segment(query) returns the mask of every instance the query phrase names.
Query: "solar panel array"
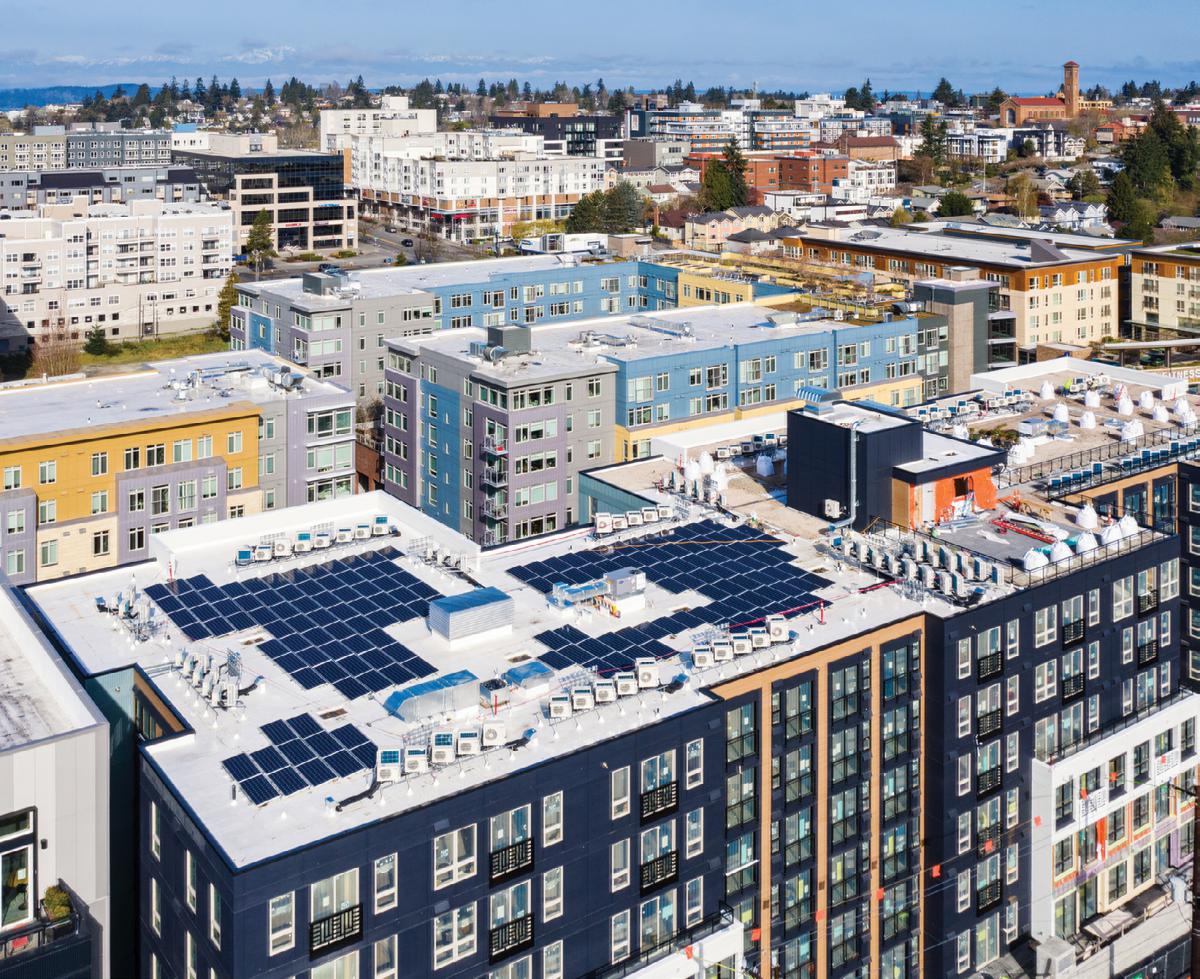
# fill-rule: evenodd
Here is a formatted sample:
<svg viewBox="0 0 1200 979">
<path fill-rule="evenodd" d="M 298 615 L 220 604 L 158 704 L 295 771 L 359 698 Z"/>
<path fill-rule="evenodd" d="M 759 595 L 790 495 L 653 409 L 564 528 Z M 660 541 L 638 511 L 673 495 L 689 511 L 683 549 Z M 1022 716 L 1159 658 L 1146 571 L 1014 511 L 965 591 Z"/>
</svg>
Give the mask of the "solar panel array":
<svg viewBox="0 0 1200 979">
<path fill-rule="evenodd" d="M 433 667 L 387 633 L 384 627 L 427 615 L 429 601 L 441 594 L 393 562 L 399 551 L 390 547 L 360 555 L 219 586 L 203 575 L 148 587 L 146 592 L 189 640 L 198 641 L 259 626 L 273 635 L 258 647 L 306 690 L 328 683 L 349 699 L 381 691 L 436 672 Z"/>
<path fill-rule="evenodd" d="M 593 637 L 569 625 L 536 635 L 550 650 L 539 658 L 555 669 L 581 665 L 604 673 L 630 669 L 637 657 L 665 658 L 673 652 L 660 641 L 663 637 L 707 625 L 745 623 L 769 614 L 791 611 L 814 602 L 813 591 L 829 583 L 826 579 L 796 567 L 778 539 L 744 525 L 731 528 L 710 520 L 680 526 L 659 536 L 648 535 L 606 552 L 586 551 L 554 557 L 510 570 L 515 577 L 547 594 L 556 583 L 580 584 L 630 566 L 643 570 L 650 581 L 675 594 L 694 589 L 711 600 L 707 605 L 679 611 L 648 623 Z"/>
<path fill-rule="evenodd" d="M 279 796 L 284 796 L 374 767 L 376 762 L 376 746 L 353 725 L 348 724 L 327 732 L 307 713 L 289 719 L 272 721 L 260 728 L 272 744 L 252 752 L 244 752 L 224 760 L 221 764 L 255 806 Z"/>
</svg>

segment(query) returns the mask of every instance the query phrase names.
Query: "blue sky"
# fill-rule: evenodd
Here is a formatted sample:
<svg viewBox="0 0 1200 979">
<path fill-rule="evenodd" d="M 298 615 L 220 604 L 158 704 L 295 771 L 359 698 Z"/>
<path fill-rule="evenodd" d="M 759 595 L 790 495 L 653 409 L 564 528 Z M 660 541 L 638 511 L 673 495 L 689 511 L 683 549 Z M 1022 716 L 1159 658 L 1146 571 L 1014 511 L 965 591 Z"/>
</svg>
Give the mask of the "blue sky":
<svg viewBox="0 0 1200 979">
<path fill-rule="evenodd" d="M 1083 85 L 1156 77 L 1168 84 L 1200 79 L 1200 4 L 1159 0 L 1024 0 L 996 5 L 973 0 L 865 0 L 842 4 L 804 0 L 586 0 L 287 0 L 203 0 L 191 3 L 139 1 L 99 16 L 94 0 L 0 0 L 0 87 L 165 80 L 170 77 L 235 76 L 246 86 L 295 75 L 315 83 L 362 74 L 369 85 L 410 84 L 425 76 L 464 81 L 516 77 L 547 86 L 560 78 L 577 85 L 602 75 L 607 83 L 649 88 L 681 77 L 703 87 L 714 84 L 839 91 L 869 75 L 876 89 L 929 90 L 942 74 L 968 92 L 1000 85 L 1011 92 L 1040 93 L 1055 87 L 1065 59 L 1080 61 Z"/>
</svg>

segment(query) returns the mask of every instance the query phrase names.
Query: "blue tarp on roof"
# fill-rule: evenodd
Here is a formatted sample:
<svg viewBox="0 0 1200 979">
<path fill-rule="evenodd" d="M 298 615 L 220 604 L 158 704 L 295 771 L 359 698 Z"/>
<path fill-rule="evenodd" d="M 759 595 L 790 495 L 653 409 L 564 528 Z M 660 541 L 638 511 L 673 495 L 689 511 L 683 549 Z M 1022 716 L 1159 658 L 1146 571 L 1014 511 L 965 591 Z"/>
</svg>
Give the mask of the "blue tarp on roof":
<svg viewBox="0 0 1200 979">
<path fill-rule="evenodd" d="M 432 679 L 394 692 L 384 702 L 385 709 L 395 716 L 400 716 L 399 711 L 402 704 L 415 697 L 421 696 L 477 680 L 476 676 L 468 670 L 464 670 Z"/>
</svg>

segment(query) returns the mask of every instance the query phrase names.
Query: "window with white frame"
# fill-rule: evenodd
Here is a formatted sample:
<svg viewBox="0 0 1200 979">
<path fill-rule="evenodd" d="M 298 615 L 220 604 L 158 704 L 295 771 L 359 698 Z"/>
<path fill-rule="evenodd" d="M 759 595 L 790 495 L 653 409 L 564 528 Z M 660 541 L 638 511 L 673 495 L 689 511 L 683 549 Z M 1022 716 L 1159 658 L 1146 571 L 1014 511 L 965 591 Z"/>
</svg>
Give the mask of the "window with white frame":
<svg viewBox="0 0 1200 979">
<path fill-rule="evenodd" d="M 1018 675 L 1012 675 L 1006 678 L 1006 716 L 1011 716 L 1017 713 L 1019 709 L 1019 693 L 1020 687 Z"/>
<path fill-rule="evenodd" d="M 374 900 L 375 912 L 379 913 L 395 907 L 397 903 L 397 855 L 393 853 L 374 860 Z"/>
<path fill-rule="evenodd" d="M 435 837 L 433 845 L 434 857 L 434 889 L 438 890 L 475 875 L 477 867 L 476 844 L 476 826 L 472 824 Z"/>
<path fill-rule="evenodd" d="M 687 813 L 685 821 L 685 855 L 689 858 L 694 857 L 703 851 L 703 808 L 697 808 Z"/>
<path fill-rule="evenodd" d="M 149 849 L 152 856 L 156 859 L 161 859 L 161 837 L 160 814 L 157 804 L 151 800 L 149 807 Z"/>
<path fill-rule="evenodd" d="M 208 935 L 211 942 L 218 950 L 221 946 L 221 914 L 222 904 L 220 894 L 211 882 L 208 886 Z"/>
<path fill-rule="evenodd" d="M 433 923 L 434 934 L 433 967 L 437 969 L 470 956 L 476 952 L 477 939 L 476 904 L 471 903 L 436 916 Z"/>
<path fill-rule="evenodd" d="M 531 894 L 532 888 L 530 880 L 525 880 L 491 893 L 489 900 L 489 929 L 494 930 L 512 922 L 531 916 L 532 912 Z"/>
<path fill-rule="evenodd" d="M 697 877 L 688 881 L 685 887 L 685 914 L 684 926 L 689 928 L 699 923 L 703 917 L 703 877 Z"/>
<path fill-rule="evenodd" d="M 550 921 L 562 915 L 563 911 L 563 868 L 560 866 L 547 871 L 543 875 L 542 889 L 543 905 L 543 921 Z"/>
<path fill-rule="evenodd" d="M 1035 666 L 1035 703 L 1039 703 L 1057 695 L 1057 658 L 1051 659 Z"/>
<path fill-rule="evenodd" d="M 158 881 L 154 876 L 149 877 L 149 897 L 150 919 L 152 929 L 156 935 L 161 935 L 161 893 Z"/>
<path fill-rule="evenodd" d="M 958 757 L 957 762 L 957 794 L 961 796 L 969 792 L 971 787 L 971 758 L 969 754 L 965 754 Z"/>
<path fill-rule="evenodd" d="M 972 716 L 972 699 L 970 695 L 959 698 L 957 708 L 957 729 L 958 737 L 963 738 L 969 736 L 971 732 Z"/>
<path fill-rule="evenodd" d="M 611 777 L 611 818 L 616 819 L 626 815 L 630 812 L 630 771 L 628 766 L 613 770 Z"/>
<path fill-rule="evenodd" d="M 1132 576 L 1127 576 L 1114 581 L 1112 585 L 1112 620 L 1116 622 L 1133 614 L 1134 585 Z"/>
<path fill-rule="evenodd" d="M 703 742 L 701 738 L 688 742 L 686 749 L 686 769 L 685 784 L 688 789 L 693 788 L 702 784 L 703 776 Z"/>
<path fill-rule="evenodd" d="M 610 850 L 611 882 L 611 891 L 615 892 L 627 886 L 630 882 L 630 840 L 626 838 L 617 841 L 612 844 Z"/>
<path fill-rule="evenodd" d="M 627 959 L 631 953 L 631 915 L 629 910 L 623 910 L 612 916 L 611 922 L 611 962 L 615 964 Z"/>
<path fill-rule="evenodd" d="M 354 867 L 346 871 L 329 876 L 310 885 L 310 922 L 315 922 L 338 913 L 359 903 L 358 868 Z"/>
<path fill-rule="evenodd" d="M 373 948 L 373 979 L 396 979 L 398 972 L 397 936 L 392 935 L 376 941 Z"/>
<path fill-rule="evenodd" d="M 269 955 L 275 955 L 295 947 L 295 912 L 294 891 L 272 898 L 269 904 Z"/>
<path fill-rule="evenodd" d="M 198 951 L 196 942 L 190 931 L 185 931 L 184 937 L 185 941 L 185 973 L 186 979 L 197 979 L 198 975 Z"/>
<path fill-rule="evenodd" d="M 194 856 L 190 850 L 185 850 L 184 854 L 185 874 L 185 902 L 189 910 L 195 912 L 197 908 L 198 884 L 198 871 Z"/>
<path fill-rule="evenodd" d="M 1051 605 L 1034 611 L 1034 644 L 1035 648 L 1054 642 L 1057 637 L 1058 610 L 1057 605 Z"/>
<path fill-rule="evenodd" d="M 542 810 L 542 842 L 544 847 L 549 847 L 562 841 L 564 832 L 563 827 L 563 794 L 561 790 L 543 798 Z"/>
<path fill-rule="evenodd" d="M 564 955 L 563 942 L 560 940 L 544 947 L 542 957 L 542 979 L 564 979 Z"/>
</svg>

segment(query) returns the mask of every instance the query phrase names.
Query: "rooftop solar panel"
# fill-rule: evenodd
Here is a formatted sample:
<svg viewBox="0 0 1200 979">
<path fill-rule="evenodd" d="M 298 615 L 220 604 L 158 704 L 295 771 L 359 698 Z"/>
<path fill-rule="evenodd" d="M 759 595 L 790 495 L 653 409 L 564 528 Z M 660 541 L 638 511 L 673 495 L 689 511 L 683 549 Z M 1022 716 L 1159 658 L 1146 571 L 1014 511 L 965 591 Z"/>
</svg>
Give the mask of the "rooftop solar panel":
<svg viewBox="0 0 1200 979">
<path fill-rule="evenodd" d="M 279 792 L 265 776 L 257 775 L 239 783 L 240 787 L 253 804 L 261 805 L 279 796 Z"/>
<path fill-rule="evenodd" d="M 352 775 L 366 767 L 348 751 L 343 750 L 334 753 L 325 760 L 340 778 Z"/>
<path fill-rule="evenodd" d="M 269 774 L 269 779 L 281 795 L 288 795 L 303 790 L 309 786 L 294 768 L 285 768 Z"/>
<path fill-rule="evenodd" d="M 245 752 L 223 760 L 222 765 L 232 778 L 238 781 L 244 780 L 259 774 L 259 769 Z"/>
</svg>

